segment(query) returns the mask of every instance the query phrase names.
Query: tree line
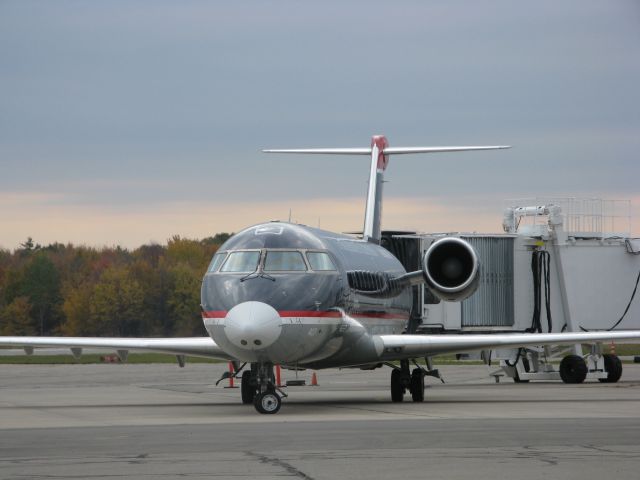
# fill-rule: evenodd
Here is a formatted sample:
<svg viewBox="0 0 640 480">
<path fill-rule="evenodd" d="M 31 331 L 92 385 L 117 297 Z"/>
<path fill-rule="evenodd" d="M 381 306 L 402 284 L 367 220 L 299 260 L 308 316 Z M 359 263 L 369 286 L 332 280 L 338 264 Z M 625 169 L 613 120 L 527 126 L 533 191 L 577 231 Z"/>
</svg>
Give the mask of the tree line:
<svg viewBox="0 0 640 480">
<path fill-rule="evenodd" d="M 120 247 L 97 248 L 56 243 L 45 246 L 38 245 L 30 238 L 14 251 L 0 249 L 0 335 L 128 336 L 192 336 L 205 335 L 200 312 L 200 288 L 202 278 L 213 255 L 230 234 L 222 233 L 200 240 L 187 239 L 173 236 L 166 245 L 148 244 L 131 251 Z"/>
</svg>

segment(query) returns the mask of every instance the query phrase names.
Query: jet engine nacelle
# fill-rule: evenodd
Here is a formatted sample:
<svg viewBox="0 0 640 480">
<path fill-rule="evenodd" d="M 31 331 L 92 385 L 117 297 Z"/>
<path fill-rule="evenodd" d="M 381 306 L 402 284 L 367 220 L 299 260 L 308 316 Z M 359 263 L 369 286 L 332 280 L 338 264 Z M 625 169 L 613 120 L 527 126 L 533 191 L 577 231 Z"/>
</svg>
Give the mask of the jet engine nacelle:
<svg viewBox="0 0 640 480">
<path fill-rule="evenodd" d="M 461 301 L 473 294 L 479 285 L 479 262 L 475 250 L 467 241 L 456 237 L 445 237 L 434 242 L 428 249 L 423 258 L 423 272 L 427 285 L 436 296 L 445 301 Z"/>
</svg>

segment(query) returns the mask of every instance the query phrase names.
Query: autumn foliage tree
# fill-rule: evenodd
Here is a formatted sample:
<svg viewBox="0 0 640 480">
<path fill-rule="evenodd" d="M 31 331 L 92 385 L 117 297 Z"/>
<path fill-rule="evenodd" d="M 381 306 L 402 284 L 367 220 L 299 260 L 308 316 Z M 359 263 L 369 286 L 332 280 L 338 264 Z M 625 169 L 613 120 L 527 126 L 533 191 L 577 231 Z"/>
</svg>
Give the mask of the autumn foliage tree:
<svg viewBox="0 0 640 480">
<path fill-rule="evenodd" d="M 222 233 L 202 240 L 185 239 L 175 235 L 165 245 L 151 244 L 142 246 L 132 251 L 118 247 L 97 249 L 89 247 L 58 243 L 42 246 L 29 239 L 13 252 L 0 249 L 0 334 L 7 335 L 133 336 L 205 335 L 200 312 L 200 288 L 202 277 L 214 252 L 231 234 Z"/>
</svg>

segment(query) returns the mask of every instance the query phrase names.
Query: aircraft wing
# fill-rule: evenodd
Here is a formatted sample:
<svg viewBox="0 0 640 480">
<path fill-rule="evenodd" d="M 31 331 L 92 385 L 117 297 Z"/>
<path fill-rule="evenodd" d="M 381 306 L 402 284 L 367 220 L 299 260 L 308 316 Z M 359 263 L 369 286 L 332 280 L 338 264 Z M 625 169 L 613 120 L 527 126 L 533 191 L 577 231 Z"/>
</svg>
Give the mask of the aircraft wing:
<svg viewBox="0 0 640 480">
<path fill-rule="evenodd" d="M 209 337 L 165 338 L 127 338 L 105 337 L 53 337 L 5 336 L 0 338 L 0 347 L 10 347 L 23 348 L 28 355 L 36 348 L 69 348 L 74 355 L 79 355 L 82 348 L 113 350 L 121 352 L 136 351 L 142 351 L 223 359 L 232 359 Z"/>
<path fill-rule="evenodd" d="M 446 335 L 380 335 L 381 345 L 381 358 L 390 360 L 394 359 L 413 358 L 436 355 L 467 352 L 475 350 L 498 348 L 515 348 L 531 345 L 535 346 L 548 345 L 568 345 L 580 343 L 593 343 L 605 341 L 640 339 L 640 331 L 600 331 L 598 332 L 547 333 L 503 334 L 468 334 Z"/>
</svg>

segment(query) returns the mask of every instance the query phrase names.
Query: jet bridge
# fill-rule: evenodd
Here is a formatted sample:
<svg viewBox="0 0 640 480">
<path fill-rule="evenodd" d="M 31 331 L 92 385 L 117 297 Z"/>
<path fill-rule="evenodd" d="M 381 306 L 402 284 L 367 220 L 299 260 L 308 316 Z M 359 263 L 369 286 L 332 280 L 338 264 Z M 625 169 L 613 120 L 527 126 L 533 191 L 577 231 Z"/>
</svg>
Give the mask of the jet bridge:
<svg viewBox="0 0 640 480">
<path fill-rule="evenodd" d="M 549 332 L 640 329 L 640 299 L 635 298 L 640 272 L 640 239 L 630 238 L 630 202 L 595 199 L 558 198 L 548 199 L 534 198 L 511 201 L 504 213 L 503 234 L 486 234 L 466 233 L 455 234 L 472 244 L 480 260 L 480 282 L 477 292 L 463 302 L 444 302 L 433 296 L 425 286 L 414 287 L 414 305 L 409 330 L 418 333 L 461 333 Z M 603 381 L 617 381 L 622 366 L 617 356 L 604 352 L 601 344 L 590 346 L 548 347 L 493 350 L 468 355 L 485 360 L 496 380 L 506 375 L 517 381 L 542 380 L 561 380 L 578 384 L 586 378 Z M 382 244 L 398 257 L 407 270 L 418 270 L 421 257 L 432 242 L 445 235 L 385 232 Z"/>
</svg>

